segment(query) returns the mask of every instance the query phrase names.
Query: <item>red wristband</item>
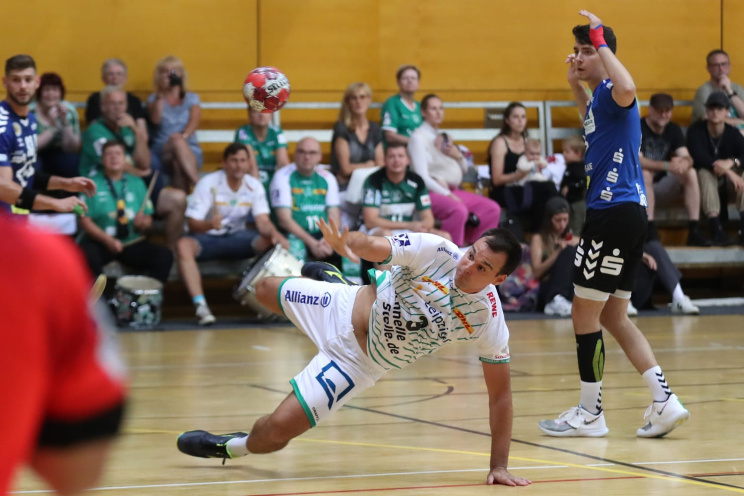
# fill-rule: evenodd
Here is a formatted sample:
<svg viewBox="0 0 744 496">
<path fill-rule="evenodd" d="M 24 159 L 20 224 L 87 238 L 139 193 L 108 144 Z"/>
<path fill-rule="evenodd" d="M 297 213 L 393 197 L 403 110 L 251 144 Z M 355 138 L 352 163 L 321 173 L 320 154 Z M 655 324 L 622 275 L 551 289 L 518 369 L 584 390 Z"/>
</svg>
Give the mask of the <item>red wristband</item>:
<svg viewBox="0 0 744 496">
<path fill-rule="evenodd" d="M 594 47 L 597 51 L 603 46 L 608 47 L 608 46 L 604 38 L 603 25 L 600 25 L 595 28 L 590 28 L 589 32 L 589 36 L 592 43 Z"/>
</svg>

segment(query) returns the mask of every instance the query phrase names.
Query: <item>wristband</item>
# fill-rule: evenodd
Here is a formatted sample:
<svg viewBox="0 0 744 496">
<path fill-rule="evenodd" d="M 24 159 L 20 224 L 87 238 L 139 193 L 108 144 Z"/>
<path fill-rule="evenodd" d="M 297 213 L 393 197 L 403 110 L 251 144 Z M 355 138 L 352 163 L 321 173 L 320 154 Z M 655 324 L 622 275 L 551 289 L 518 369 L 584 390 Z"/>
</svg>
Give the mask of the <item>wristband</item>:
<svg viewBox="0 0 744 496">
<path fill-rule="evenodd" d="M 35 199 L 38 194 L 36 191 L 27 188 L 23 188 L 21 193 L 15 202 L 15 206 L 22 209 L 28 210 L 32 210 Z"/>
<path fill-rule="evenodd" d="M 594 47 L 597 51 L 603 46 L 609 48 L 604 38 L 603 27 L 602 23 L 595 28 L 590 28 L 589 32 L 589 36 L 592 43 Z"/>
<path fill-rule="evenodd" d="M 667 171 L 669 170 L 668 165 L 669 165 L 668 161 L 665 161 L 664 164 L 664 170 Z"/>
</svg>

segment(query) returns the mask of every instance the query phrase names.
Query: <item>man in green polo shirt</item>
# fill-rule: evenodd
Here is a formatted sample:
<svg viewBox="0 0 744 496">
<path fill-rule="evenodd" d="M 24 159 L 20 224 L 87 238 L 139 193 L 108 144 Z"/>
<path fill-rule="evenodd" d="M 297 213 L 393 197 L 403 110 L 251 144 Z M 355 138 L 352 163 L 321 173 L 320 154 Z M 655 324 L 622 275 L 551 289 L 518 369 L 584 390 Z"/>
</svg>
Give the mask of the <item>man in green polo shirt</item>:
<svg viewBox="0 0 744 496">
<path fill-rule="evenodd" d="M 414 95 L 419 86 L 420 72 L 416 66 L 410 65 L 403 65 L 398 70 L 396 75 L 399 93 L 387 99 L 384 104 L 381 111 L 381 120 L 386 144 L 396 143 L 407 144 L 411 133 L 423 123 L 420 108 L 420 104 L 414 100 Z"/>
<path fill-rule="evenodd" d="M 271 114 L 267 114 L 248 108 L 249 123 L 238 128 L 235 133 L 234 141 L 250 146 L 253 150 L 259 171 L 259 179 L 268 192 L 271 181 L 276 170 L 289 164 L 286 139 L 280 127 L 270 125 L 271 119 Z"/>
<path fill-rule="evenodd" d="M 80 218 L 80 225 L 85 235 L 80 244 L 92 273 L 97 276 L 102 273 L 103 266 L 113 260 L 118 260 L 130 267 L 157 279 L 164 283 L 168 278 L 173 260 L 173 253 L 168 248 L 145 241 L 143 234 L 149 230 L 152 224 L 153 207 L 150 201 L 145 202 L 146 186 L 142 179 L 124 172 L 126 164 L 125 146 L 117 141 L 109 140 L 101 146 L 103 170 L 92 178 L 97 188 L 96 196 L 85 198 L 88 210 L 87 216 Z M 144 202 L 144 210 L 140 210 Z"/>
</svg>

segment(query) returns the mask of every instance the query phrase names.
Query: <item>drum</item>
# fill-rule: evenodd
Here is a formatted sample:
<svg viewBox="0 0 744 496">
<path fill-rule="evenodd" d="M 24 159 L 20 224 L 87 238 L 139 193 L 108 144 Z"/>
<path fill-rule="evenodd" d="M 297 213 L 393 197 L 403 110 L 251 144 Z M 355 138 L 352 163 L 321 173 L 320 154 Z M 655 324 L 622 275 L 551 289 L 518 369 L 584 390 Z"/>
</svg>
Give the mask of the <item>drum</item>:
<svg viewBox="0 0 744 496">
<path fill-rule="evenodd" d="M 242 281 L 233 294 L 234 298 L 243 305 L 256 312 L 259 318 L 266 319 L 270 317 L 278 317 L 260 304 L 255 297 L 255 286 L 260 279 L 271 276 L 285 277 L 301 275 L 302 263 L 279 244 L 265 254 L 250 268 L 243 273 Z"/>
<path fill-rule="evenodd" d="M 144 276 L 123 276 L 117 280 L 115 287 L 115 295 L 111 302 L 118 326 L 140 329 L 152 328 L 160 323 L 161 315 L 163 284 L 158 280 Z"/>
</svg>

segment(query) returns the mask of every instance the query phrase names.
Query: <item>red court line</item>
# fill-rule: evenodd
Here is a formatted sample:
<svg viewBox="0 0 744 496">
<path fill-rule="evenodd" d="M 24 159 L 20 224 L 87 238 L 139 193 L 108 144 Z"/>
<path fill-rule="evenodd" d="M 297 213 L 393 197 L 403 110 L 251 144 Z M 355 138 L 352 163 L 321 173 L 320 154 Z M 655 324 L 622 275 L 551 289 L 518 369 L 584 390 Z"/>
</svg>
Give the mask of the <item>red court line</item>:
<svg viewBox="0 0 744 496">
<path fill-rule="evenodd" d="M 328 490 L 307 492 L 273 493 L 268 493 L 252 496 L 295 496 L 325 494 L 333 494 L 356 493 L 378 491 L 395 491 L 412 490 L 474 487 L 486 485 L 483 483 L 475 484 L 441 485 L 427 486 L 410 486 L 404 487 L 382 488 L 353 489 L 329 491 Z M 533 481 L 533 484 L 546 483 L 577 482 L 583 482 L 634 479 L 643 479 L 643 476 L 624 476 L 622 477 L 586 478 L 549 480 Z"/>
</svg>

